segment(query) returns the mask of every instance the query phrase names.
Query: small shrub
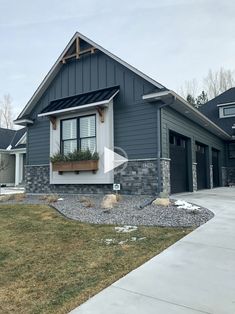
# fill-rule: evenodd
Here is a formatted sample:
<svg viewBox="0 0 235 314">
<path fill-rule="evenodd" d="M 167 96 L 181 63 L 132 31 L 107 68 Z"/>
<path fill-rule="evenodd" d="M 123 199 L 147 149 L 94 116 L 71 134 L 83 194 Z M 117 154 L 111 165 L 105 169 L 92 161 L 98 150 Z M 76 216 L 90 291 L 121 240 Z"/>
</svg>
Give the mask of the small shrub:
<svg viewBox="0 0 235 314">
<path fill-rule="evenodd" d="M 60 162 L 62 161 L 66 161 L 66 159 L 64 155 L 59 152 L 57 153 L 52 156 L 51 157 L 50 159 L 52 163 Z"/>
<path fill-rule="evenodd" d="M 45 202 L 52 203 L 57 202 L 57 201 L 59 197 L 57 194 L 51 194 L 49 195 L 43 195 L 39 197 L 40 200 L 44 200 Z"/>
<path fill-rule="evenodd" d="M 13 199 L 18 202 L 21 201 L 23 201 L 26 197 L 25 193 L 20 193 L 18 194 L 14 194 L 14 198 Z"/>
<path fill-rule="evenodd" d="M 52 163 L 67 161 L 73 161 L 92 160 L 99 160 L 99 154 L 96 152 L 93 153 L 88 149 L 84 151 L 80 150 L 76 150 L 73 152 L 65 155 L 59 152 L 55 153 L 57 154 L 52 155 L 50 159 Z"/>
<path fill-rule="evenodd" d="M 116 194 L 116 199 L 119 203 L 120 200 L 121 202 L 123 198 L 121 194 Z"/>
<path fill-rule="evenodd" d="M 94 205 L 93 201 L 89 198 L 87 197 L 82 196 L 79 200 L 83 205 L 85 207 L 90 208 L 88 207 L 93 207 Z"/>
<path fill-rule="evenodd" d="M 0 202 L 4 202 L 8 201 L 12 199 L 12 195 L 8 194 L 10 195 L 0 195 Z"/>
<path fill-rule="evenodd" d="M 10 194 L 0 195 L 0 202 L 14 201 L 19 202 L 24 200 L 26 196 L 25 193 L 19 193 L 17 194 Z"/>
</svg>

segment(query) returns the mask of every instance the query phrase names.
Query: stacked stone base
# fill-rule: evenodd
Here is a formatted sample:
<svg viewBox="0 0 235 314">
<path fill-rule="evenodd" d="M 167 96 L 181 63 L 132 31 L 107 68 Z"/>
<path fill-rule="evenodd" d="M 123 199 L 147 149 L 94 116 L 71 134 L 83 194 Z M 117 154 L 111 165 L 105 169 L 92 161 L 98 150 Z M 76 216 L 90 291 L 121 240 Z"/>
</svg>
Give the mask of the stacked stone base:
<svg viewBox="0 0 235 314">
<path fill-rule="evenodd" d="M 233 184 L 235 185 L 235 167 L 228 167 L 227 169 L 228 185 Z"/>
<path fill-rule="evenodd" d="M 114 182 L 121 184 L 121 194 L 140 195 L 158 195 L 158 177 L 157 160 L 138 160 L 136 161 L 129 161 L 123 169 L 117 168 L 114 172 Z M 49 193 L 72 194 L 103 194 L 113 192 L 113 184 L 50 184 L 50 174 L 49 165 L 41 165 L 39 166 L 25 166 L 26 192 L 29 193 Z M 164 195 L 170 195 L 170 159 L 161 159 L 161 189 Z M 222 186 L 227 186 L 231 184 L 235 184 L 235 168 L 222 167 Z M 193 164 L 193 190 L 197 191 L 197 181 L 196 164 Z M 211 189 L 213 186 L 213 168 L 211 164 L 210 169 L 210 179 Z"/>
<path fill-rule="evenodd" d="M 122 171 L 120 168 L 115 169 L 114 174 L 114 181 L 121 184 L 121 194 L 144 195 L 156 195 L 158 182 L 157 175 L 157 164 L 156 160 L 148 160 L 146 161 L 129 161 L 126 167 L 124 167 Z M 27 165 L 25 170 L 26 188 L 26 193 L 49 193 L 72 194 L 102 194 L 111 192 L 113 189 L 113 184 L 50 184 L 50 174 L 49 165 L 33 166 Z"/>
</svg>

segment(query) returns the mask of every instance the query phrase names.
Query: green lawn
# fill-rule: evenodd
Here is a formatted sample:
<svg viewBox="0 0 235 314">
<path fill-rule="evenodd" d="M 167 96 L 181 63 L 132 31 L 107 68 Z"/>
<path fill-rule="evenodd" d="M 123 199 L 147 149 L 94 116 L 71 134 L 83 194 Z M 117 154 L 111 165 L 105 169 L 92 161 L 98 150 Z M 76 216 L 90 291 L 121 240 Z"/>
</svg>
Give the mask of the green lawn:
<svg viewBox="0 0 235 314">
<path fill-rule="evenodd" d="M 114 230 L 114 226 L 85 224 L 66 219 L 48 206 L 30 205 L 0 205 L 0 313 L 15 313 L 19 314 L 34 313 L 67 313 L 90 297 L 109 285 L 166 248 L 190 232 L 193 229 L 173 228 L 141 227 L 131 233 L 119 234 Z M 116 242 L 132 238 L 130 237 L 147 238 L 133 242 L 129 241 L 122 245 L 117 243 L 108 245 L 104 243 L 104 239 L 116 239 Z"/>
</svg>

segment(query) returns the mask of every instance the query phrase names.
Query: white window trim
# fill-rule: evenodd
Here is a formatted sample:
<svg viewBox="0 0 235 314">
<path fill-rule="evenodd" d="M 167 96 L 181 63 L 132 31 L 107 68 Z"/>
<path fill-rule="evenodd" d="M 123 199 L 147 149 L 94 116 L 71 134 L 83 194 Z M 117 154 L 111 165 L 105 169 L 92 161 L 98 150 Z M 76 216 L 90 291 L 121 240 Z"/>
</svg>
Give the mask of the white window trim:
<svg viewBox="0 0 235 314">
<path fill-rule="evenodd" d="M 94 114 L 96 117 L 96 139 L 97 151 L 99 154 L 99 168 L 95 175 L 91 172 L 82 172 L 78 175 L 74 173 L 63 173 L 63 175 L 59 175 L 57 172 L 53 172 L 51 162 L 50 165 L 50 184 L 114 184 L 114 172 L 112 171 L 105 173 L 104 170 L 104 146 L 112 150 L 114 149 L 113 122 L 113 101 L 105 108 L 105 119 L 104 123 L 101 122 L 98 114 L 95 109 L 84 112 L 71 113 L 66 116 L 57 117 L 57 127 L 55 131 L 50 123 L 50 156 L 58 152 L 60 147 L 60 139 L 61 125 L 60 121 L 66 118 L 72 118 Z"/>
<path fill-rule="evenodd" d="M 222 118 L 228 118 L 235 117 L 235 114 L 227 115 L 224 114 L 224 109 L 231 108 L 232 106 L 232 108 L 234 107 L 235 109 L 235 103 L 226 103 L 228 104 L 218 105 L 219 109 L 219 117 Z"/>
</svg>

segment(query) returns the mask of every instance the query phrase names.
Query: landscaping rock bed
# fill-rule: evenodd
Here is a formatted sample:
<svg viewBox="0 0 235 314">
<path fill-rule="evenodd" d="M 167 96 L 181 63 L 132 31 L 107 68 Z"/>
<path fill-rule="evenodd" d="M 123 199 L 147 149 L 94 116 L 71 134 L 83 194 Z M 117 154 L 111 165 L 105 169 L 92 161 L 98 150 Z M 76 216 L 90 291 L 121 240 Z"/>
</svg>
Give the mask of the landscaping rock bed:
<svg viewBox="0 0 235 314">
<path fill-rule="evenodd" d="M 169 206 L 151 205 L 152 196 L 122 196 L 112 209 L 105 209 L 100 207 L 103 197 L 102 195 L 89 195 L 85 196 L 77 195 L 60 195 L 58 201 L 49 203 L 65 216 L 69 218 L 83 222 L 99 224 L 141 225 L 171 227 L 197 227 L 203 224 L 212 218 L 214 215 L 210 210 L 200 207 L 183 206 L 180 202 L 177 207 L 172 199 Z M 29 196 L 17 203 L 36 204 L 48 204 L 47 199 L 43 199 L 39 196 Z M 151 204 L 140 209 L 142 205 L 149 203 Z M 14 199 L 7 202 L 8 203 L 15 203 Z"/>
</svg>

